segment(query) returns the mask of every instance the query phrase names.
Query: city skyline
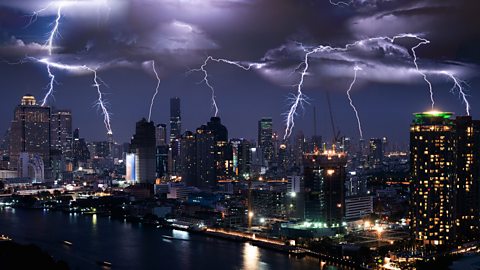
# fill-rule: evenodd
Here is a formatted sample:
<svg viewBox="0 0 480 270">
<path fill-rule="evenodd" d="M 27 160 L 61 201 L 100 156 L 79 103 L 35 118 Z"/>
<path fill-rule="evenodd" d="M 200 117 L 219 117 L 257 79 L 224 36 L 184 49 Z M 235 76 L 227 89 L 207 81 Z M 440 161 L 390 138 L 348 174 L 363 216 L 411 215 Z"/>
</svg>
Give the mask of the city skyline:
<svg viewBox="0 0 480 270">
<path fill-rule="evenodd" d="M 47 1 L 14 3 L 0 0 L 3 34 L 0 39 L 1 79 L 3 112 L 0 117 L 0 130 L 7 130 L 11 112 L 23 94 L 31 93 L 40 101 L 45 94 L 50 80 L 44 62 L 24 58 L 28 56 L 72 66 L 88 65 L 97 68 L 102 81 L 101 90 L 112 114 L 111 123 L 116 142 L 128 142 L 134 132 L 133 123 L 148 115 L 150 104 L 157 82 L 150 62 L 155 61 L 161 84 L 153 108 L 152 120 L 157 124 L 169 122 L 169 99 L 178 96 L 182 101 L 182 129 L 192 131 L 215 114 L 210 91 L 202 81 L 202 72 L 197 71 L 209 55 L 216 59 L 228 59 L 245 68 L 254 63 L 252 70 L 244 70 L 230 63 L 210 61 L 205 67 L 216 92 L 216 101 L 222 121 L 230 130 L 231 137 L 256 138 L 256 121 L 264 117 L 272 117 L 274 130 L 280 137 L 285 135 L 285 113 L 289 108 L 287 99 L 298 90 L 292 85 L 298 83 L 304 53 L 296 42 L 300 42 L 308 50 L 320 45 L 344 46 L 362 40 L 366 41 L 345 52 L 325 53 L 321 51 L 311 56 L 311 68 L 305 76 L 304 92 L 310 99 L 304 110 L 298 109 L 292 136 L 301 130 L 308 136 L 313 135 L 313 105 L 317 112 L 317 132 L 325 138 L 332 138 L 326 91 L 330 93 L 335 122 L 342 135 L 358 140 L 357 121 L 346 94 L 358 64 L 358 77 L 350 93 L 361 119 L 365 139 L 384 136 L 400 144 L 408 143 L 408 133 L 398 127 L 409 124 L 412 112 L 429 111 L 431 103 L 428 86 L 419 72 L 424 72 L 432 83 L 436 111 L 453 111 L 458 115 L 466 115 L 466 108 L 457 89 L 450 93 L 453 83 L 450 73 L 470 84 L 466 89 L 473 117 L 478 119 L 479 113 L 474 109 L 480 105 L 475 93 L 480 83 L 478 72 L 479 56 L 475 51 L 477 30 L 461 26 L 476 23 L 479 19 L 471 12 L 479 4 L 473 1 L 446 1 L 441 5 L 428 1 L 352 1 L 350 5 L 333 5 L 327 1 L 297 3 L 294 10 L 288 1 L 227 1 L 222 4 L 212 1 L 174 3 L 168 0 L 155 4 L 138 1 L 127 7 L 110 0 L 99 6 L 88 1 L 74 14 L 70 5 L 63 7 L 57 36 L 52 39 L 52 45 L 45 44 L 45 38 L 57 16 L 58 3 L 49 6 Z M 52 64 L 52 70 L 58 83 L 54 85 L 54 94 L 45 104 L 72 111 L 74 126 L 80 128 L 85 137 L 94 140 L 104 140 L 106 134 L 101 113 L 94 105 L 98 97 L 92 82 L 92 73 L 87 70 L 63 70 Z M 387 39 L 367 40 L 378 36 L 392 37 L 404 33 L 415 35 L 391 42 Z M 126 15 L 132 18 L 131 25 L 122 24 L 111 26 Z M 211 10 L 213 15 L 191 13 L 200 6 Z M 270 37 L 258 35 L 257 29 L 272 29 Z M 413 50 L 416 44 L 419 70 L 415 70 Z M 150 10 L 158 10 L 159 21 L 154 21 Z M 445 36 L 444 29 L 464 29 Z M 239 35 L 234 39 L 227 33 L 235 28 Z M 96 24 L 84 24 L 86 19 L 95 19 Z M 391 128 L 383 128 L 392 122 L 400 124 Z M 415 19 L 416 25 L 406 23 L 406 19 Z M 418 38 L 428 40 L 429 44 L 420 44 Z M 332 23 L 337 24 L 335 31 L 330 30 Z M 221 26 L 215 24 L 218 20 L 225 23 Z M 22 64 L 8 65 L 22 60 Z M 81 35 L 72 35 L 77 29 Z M 279 23 L 273 25 L 268 18 Z M 153 39 L 158 34 L 164 38 Z M 150 5 L 146 12 L 143 5 Z M 176 10 L 176 17 L 170 14 Z M 298 74 L 288 75 L 296 70 Z M 243 12 L 249 16 L 239 16 Z"/>
</svg>

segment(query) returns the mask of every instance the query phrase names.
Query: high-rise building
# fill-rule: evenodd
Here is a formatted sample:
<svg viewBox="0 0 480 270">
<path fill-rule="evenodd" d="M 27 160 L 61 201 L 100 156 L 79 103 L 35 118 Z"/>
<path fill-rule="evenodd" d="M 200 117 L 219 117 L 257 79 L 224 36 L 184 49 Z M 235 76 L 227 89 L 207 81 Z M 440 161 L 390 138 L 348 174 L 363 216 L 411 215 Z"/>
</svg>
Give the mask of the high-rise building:
<svg viewBox="0 0 480 270">
<path fill-rule="evenodd" d="M 51 115 L 51 148 L 53 149 L 60 150 L 64 156 L 71 155 L 71 149 L 72 135 L 73 137 L 72 130 L 72 116 L 71 111 L 67 110 L 54 110 Z"/>
<path fill-rule="evenodd" d="M 242 179 L 247 179 L 250 175 L 250 171 L 251 153 L 250 151 L 251 145 L 249 141 L 245 139 L 233 139 L 229 141 L 232 148 L 233 174 L 235 176 Z"/>
<path fill-rule="evenodd" d="M 212 188 L 216 186 L 216 179 L 217 181 L 216 172 L 215 149 L 216 146 L 215 141 L 215 136 L 212 131 L 206 125 L 202 125 L 202 126 L 198 128 L 195 135 L 196 145 L 195 149 L 196 151 L 196 186 L 203 188 Z"/>
<path fill-rule="evenodd" d="M 456 218 L 455 222 L 457 226 L 457 235 L 461 241 L 465 241 L 478 240 L 480 233 L 479 223 L 480 213 L 480 121 L 474 120 L 469 116 L 458 116 L 455 121 L 456 143 L 456 181 L 455 185 L 457 189 L 456 196 Z"/>
<path fill-rule="evenodd" d="M 182 133 L 181 117 L 181 113 L 180 98 L 176 97 L 170 99 L 170 142 L 174 141 L 176 139 L 180 138 Z"/>
<path fill-rule="evenodd" d="M 169 149 L 168 145 L 160 145 L 156 147 L 156 174 L 157 178 L 161 178 L 167 176 L 168 174 L 168 159 Z"/>
<path fill-rule="evenodd" d="M 90 158 L 90 154 L 91 155 L 86 142 L 84 138 L 80 138 L 80 131 L 78 128 L 74 130 L 73 137 L 72 147 L 73 155 L 73 165 L 76 169 L 77 168 L 82 164 L 86 163 Z"/>
<path fill-rule="evenodd" d="M 260 147 L 263 155 L 263 158 L 266 162 L 267 163 L 272 161 L 274 153 L 273 144 L 273 123 L 272 118 L 268 118 L 264 117 L 258 123 L 258 147 Z"/>
<path fill-rule="evenodd" d="M 221 180 L 231 178 L 233 175 L 233 159 L 232 148 L 228 141 L 228 131 L 226 127 L 221 123 L 221 119 L 218 117 L 211 117 L 210 121 L 207 123 L 207 127 L 212 133 L 214 137 L 214 142 L 215 146 L 214 153 L 215 167 L 216 173 L 215 173 L 217 180 Z"/>
<path fill-rule="evenodd" d="M 345 211 L 345 187 L 346 173 L 345 169 L 347 161 L 346 154 L 330 150 L 318 153 L 304 154 L 304 175 L 305 197 L 305 218 L 326 223 L 330 227 L 337 227 L 343 223 Z"/>
<path fill-rule="evenodd" d="M 368 161 L 370 166 L 376 168 L 380 167 L 382 164 L 384 155 L 383 144 L 383 140 L 378 138 L 371 138 L 369 142 L 369 150 Z"/>
<path fill-rule="evenodd" d="M 27 94 L 21 99 L 21 104 L 16 107 L 14 113 L 14 118 L 11 124 L 10 141 L 9 147 L 10 145 L 9 153 L 12 166 L 17 168 L 19 159 L 21 153 L 25 152 L 25 153 L 37 155 L 42 158 L 46 168 L 49 167 L 50 161 L 51 132 L 50 131 L 51 124 L 50 117 L 50 107 L 45 106 L 41 106 L 37 104 L 34 96 Z"/>
<path fill-rule="evenodd" d="M 156 147 L 155 126 L 153 122 L 148 122 L 145 118 L 140 121 L 136 123 L 136 132 L 131 141 L 131 148 L 132 152 L 136 154 L 135 171 L 136 169 L 136 180 L 141 183 L 149 183 L 153 184 L 156 179 Z"/>
<path fill-rule="evenodd" d="M 196 134 L 195 134 L 187 130 L 180 141 L 181 153 L 180 162 L 181 160 L 181 172 L 182 180 L 189 186 L 198 186 L 197 177 L 197 162 L 196 139 Z"/>
<path fill-rule="evenodd" d="M 168 145 L 167 136 L 167 129 L 166 124 L 158 124 L 156 127 L 156 145 L 159 146 L 163 146 Z"/>
<path fill-rule="evenodd" d="M 126 172 L 125 180 L 129 182 L 135 183 L 137 181 L 136 178 L 136 169 L 135 165 L 136 161 L 136 154 L 132 153 L 127 153 L 126 156 L 125 160 Z"/>
<path fill-rule="evenodd" d="M 425 244 L 442 245 L 455 244 L 459 241 L 468 240 L 478 237 L 479 221 L 479 168 L 480 126 L 479 121 L 473 121 L 471 117 L 462 117 L 452 118 L 452 113 L 438 112 L 427 112 L 423 113 L 416 113 L 410 129 L 411 175 L 411 229 L 415 239 Z"/>
</svg>

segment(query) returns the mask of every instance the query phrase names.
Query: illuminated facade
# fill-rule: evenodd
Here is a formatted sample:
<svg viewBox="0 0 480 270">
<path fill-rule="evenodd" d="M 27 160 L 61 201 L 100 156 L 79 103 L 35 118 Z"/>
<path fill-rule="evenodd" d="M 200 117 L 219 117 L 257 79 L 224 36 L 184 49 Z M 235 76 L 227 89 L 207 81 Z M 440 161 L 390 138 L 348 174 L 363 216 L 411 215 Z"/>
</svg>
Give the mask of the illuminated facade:
<svg viewBox="0 0 480 270">
<path fill-rule="evenodd" d="M 181 115 L 180 98 L 176 97 L 170 99 L 170 143 L 179 138 L 180 138 L 182 131 L 181 119 Z"/>
<path fill-rule="evenodd" d="M 455 186 L 457 190 L 456 197 L 456 218 L 455 222 L 457 227 L 457 234 L 461 241 L 470 241 L 478 238 L 480 234 L 479 225 L 479 212 L 480 202 L 479 197 L 480 167 L 480 121 L 475 121 L 469 116 L 462 116 L 455 119 L 456 129 L 456 171 Z"/>
<path fill-rule="evenodd" d="M 126 159 L 125 163 L 126 167 L 126 179 L 124 180 L 131 182 L 136 182 L 136 171 L 135 167 L 136 155 L 133 153 L 127 153 L 126 155 Z"/>
<path fill-rule="evenodd" d="M 47 168 L 50 163 L 50 148 L 51 144 L 50 129 L 51 122 L 50 121 L 50 107 L 43 107 L 37 104 L 35 98 L 31 95 L 26 95 L 21 99 L 21 104 L 16 107 L 14 113 L 14 118 L 11 124 L 10 141 L 10 150 L 9 148 L 11 163 L 13 166 L 17 166 L 20 157 L 20 153 L 24 152 L 31 154 L 35 154 L 41 157 Z"/>
<path fill-rule="evenodd" d="M 345 169 L 347 161 L 345 153 L 339 153 L 333 150 L 320 153 L 304 154 L 304 175 L 305 197 L 305 218 L 309 220 L 318 221 L 326 223 L 328 227 L 337 227 L 344 222 L 345 208 L 345 187 L 346 173 Z"/>
<path fill-rule="evenodd" d="M 412 194 L 411 199 L 411 228 L 415 239 L 425 244 L 442 245 L 455 243 L 463 238 L 469 238 L 478 234 L 478 210 L 479 206 L 478 195 L 478 185 L 479 177 L 478 172 L 479 126 L 478 121 L 472 121 L 471 117 L 462 117 L 452 118 L 452 113 L 432 112 L 416 114 L 410 129 L 411 173 L 412 180 L 411 185 Z"/>
<path fill-rule="evenodd" d="M 273 125 L 272 118 L 262 118 L 258 123 L 258 145 L 262 151 L 263 159 L 267 162 L 271 162 L 274 156 L 273 135 Z"/>
<path fill-rule="evenodd" d="M 156 147 L 155 126 L 153 122 L 149 122 L 145 119 L 143 119 L 136 123 L 136 132 L 132 139 L 131 144 L 132 152 L 136 154 L 136 160 L 135 164 L 136 174 L 136 180 L 141 183 L 154 183 L 156 179 Z"/>
</svg>

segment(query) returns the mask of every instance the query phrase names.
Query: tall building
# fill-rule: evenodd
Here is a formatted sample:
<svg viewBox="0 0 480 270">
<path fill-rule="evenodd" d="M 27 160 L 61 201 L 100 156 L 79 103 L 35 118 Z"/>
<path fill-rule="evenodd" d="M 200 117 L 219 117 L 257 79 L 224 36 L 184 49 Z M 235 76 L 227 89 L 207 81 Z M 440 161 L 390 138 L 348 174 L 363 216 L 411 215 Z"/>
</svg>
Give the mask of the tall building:
<svg viewBox="0 0 480 270">
<path fill-rule="evenodd" d="M 273 123 L 272 118 L 267 118 L 263 117 L 258 123 L 258 147 L 260 147 L 263 155 L 263 159 L 268 163 L 268 162 L 272 161 L 274 153 L 273 144 Z"/>
<path fill-rule="evenodd" d="M 236 178 L 247 179 L 250 175 L 251 153 L 250 151 L 251 145 L 249 141 L 245 139 L 233 139 L 229 141 L 232 148 L 233 174 Z"/>
<path fill-rule="evenodd" d="M 196 139 L 196 134 L 195 134 L 187 130 L 180 141 L 181 153 L 180 159 L 181 163 L 181 172 L 182 180 L 189 186 L 199 186 L 199 183 L 197 181 L 197 162 Z"/>
<path fill-rule="evenodd" d="M 181 118 L 181 113 L 180 98 L 176 97 L 170 99 L 170 142 L 174 141 L 176 139 L 180 138 L 182 133 Z"/>
<path fill-rule="evenodd" d="M 51 115 L 51 149 L 61 150 L 62 154 L 66 155 L 71 153 L 71 144 L 73 135 L 72 132 L 72 116 L 71 111 L 67 110 L 54 110 Z"/>
<path fill-rule="evenodd" d="M 72 148 L 73 154 L 72 152 L 73 158 L 73 165 L 76 169 L 77 168 L 88 161 L 90 158 L 91 154 L 89 150 L 86 142 L 84 138 L 80 138 L 80 131 L 78 128 L 74 130 L 73 137 Z"/>
<path fill-rule="evenodd" d="M 203 188 L 212 188 L 216 186 L 216 179 L 217 181 L 216 172 L 215 149 L 216 146 L 215 141 L 215 136 L 212 131 L 207 126 L 203 125 L 197 129 L 195 136 L 196 144 L 195 143 L 196 159 L 196 186 Z"/>
<path fill-rule="evenodd" d="M 304 175 L 305 197 L 305 218 L 326 223 L 330 227 L 337 227 L 344 222 L 345 206 L 345 192 L 346 168 L 347 159 L 345 154 L 336 152 L 332 150 L 320 153 L 304 154 Z"/>
<path fill-rule="evenodd" d="M 148 122 L 145 118 L 140 121 L 136 123 L 136 132 L 131 141 L 131 151 L 136 154 L 135 168 L 136 174 L 135 180 L 139 182 L 144 183 L 154 183 L 156 179 L 156 147 L 155 126 L 153 122 Z"/>
<path fill-rule="evenodd" d="M 452 118 L 453 113 L 437 112 L 427 112 L 423 113 L 416 113 L 410 129 L 411 175 L 411 229 L 415 239 L 425 244 L 442 245 L 454 244 L 464 240 L 468 241 L 478 236 L 479 223 L 479 168 L 480 126 L 479 121 L 473 121 L 471 117 L 462 117 Z"/>
<path fill-rule="evenodd" d="M 168 174 L 168 161 L 169 149 L 168 145 L 160 145 L 156 147 L 156 174 L 157 178 L 161 178 L 167 176 Z"/>
<path fill-rule="evenodd" d="M 455 222 L 457 226 L 457 234 L 461 241 L 465 241 L 478 240 L 480 233 L 479 221 L 480 215 L 480 136 L 480 121 L 474 120 L 469 116 L 458 116 L 455 121 L 456 143 L 456 181 L 455 185 L 457 189 L 456 196 L 456 218 Z"/>
<path fill-rule="evenodd" d="M 156 127 L 156 145 L 159 146 L 163 146 L 168 145 L 167 136 L 167 129 L 166 124 L 158 124 Z"/>
<path fill-rule="evenodd" d="M 369 142 L 369 150 L 368 161 L 370 166 L 376 168 L 381 166 L 383 161 L 384 153 L 383 144 L 383 140 L 381 139 L 375 138 L 371 138 Z"/>
<path fill-rule="evenodd" d="M 214 142 L 215 146 L 214 152 L 215 168 L 216 172 L 215 173 L 217 180 L 221 180 L 231 178 L 233 175 L 233 159 L 232 148 L 228 140 L 228 131 L 226 127 L 221 123 L 221 119 L 218 117 L 211 117 L 210 121 L 207 123 L 207 127 L 212 133 L 214 137 Z"/>
<path fill-rule="evenodd" d="M 51 114 L 50 107 L 42 106 L 37 104 L 34 96 L 27 94 L 21 99 L 21 104 L 16 107 L 14 113 L 14 118 L 11 124 L 9 151 L 10 158 L 12 166 L 16 168 L 18 167 L 18 163 L 21 153 L 25 153 L 37 155 L 43 160 L 45 167 L 49 167 L 50 161 L 51 132 L 50 130 L 51 126 L 50 115 Z"/>
</svg>

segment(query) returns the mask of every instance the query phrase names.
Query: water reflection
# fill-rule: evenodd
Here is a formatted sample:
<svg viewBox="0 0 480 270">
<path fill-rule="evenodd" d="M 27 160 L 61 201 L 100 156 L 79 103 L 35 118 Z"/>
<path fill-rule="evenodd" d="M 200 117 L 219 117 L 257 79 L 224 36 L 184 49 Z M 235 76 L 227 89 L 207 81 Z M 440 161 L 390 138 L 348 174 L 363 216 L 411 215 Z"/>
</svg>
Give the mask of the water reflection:
<svg viewBox="0 0 480 270">
<path fill-rule="evenodd" d="M 259 269 L 259 265 L 260 255 L 259 248 L 248 243 L 247 242 L 244 246 L 243 253 L 243 269 L 246 270 L 254 270 Z"/>
<path fill-rule="evenodd" d="M 173 239 L 174 238 L 176 239 L 189 240 L 189 233 L 185 231 L 175 230 L 175 228 L 172 232 Z"/>
</svg>

